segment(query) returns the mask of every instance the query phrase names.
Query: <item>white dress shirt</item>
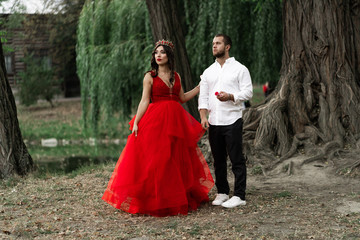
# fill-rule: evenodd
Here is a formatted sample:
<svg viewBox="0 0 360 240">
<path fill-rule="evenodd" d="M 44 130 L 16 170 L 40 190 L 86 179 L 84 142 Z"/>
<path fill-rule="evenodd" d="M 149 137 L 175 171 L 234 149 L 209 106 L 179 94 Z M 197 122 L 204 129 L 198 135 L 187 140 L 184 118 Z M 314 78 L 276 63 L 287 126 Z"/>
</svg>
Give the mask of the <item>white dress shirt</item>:
<svg viewBox="0 0 360 240">
<path fill-rule="evenodd" d="M 245 108 L 244 101 L 251 99 L 253 93 L 253 89 L 250 74 L 247 68 L 232 57 L 226 60 L 222 67 L 215 59 L 215 62 L 204 71 L 201 77 L 199 98 L 198 103 L 198 109 L 207 109 L 209 112 L 209 118 L 208 120 L 211 125 L 230 125 L 232 124 L 242 117 L 242 110 Z M 222 91 L 229 93 L 234 96 L 234 101 L 231 100 L 223 102 L 217 99 L 215 95 L 216 92 L 220 93 Z"/>
</svg>

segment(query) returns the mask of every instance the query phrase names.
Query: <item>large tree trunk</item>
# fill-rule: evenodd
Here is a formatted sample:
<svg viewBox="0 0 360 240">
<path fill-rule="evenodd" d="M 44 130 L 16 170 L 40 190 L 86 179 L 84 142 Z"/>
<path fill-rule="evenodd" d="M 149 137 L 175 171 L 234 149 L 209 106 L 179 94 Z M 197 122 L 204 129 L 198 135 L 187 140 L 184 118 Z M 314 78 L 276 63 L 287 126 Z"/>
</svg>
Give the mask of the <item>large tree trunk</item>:
<svg viewBox="0 0 360 240">
<path fill-rule="evenodd" d="M 191 90 L 194 86 L 191 75 L 191 71 L 185 45 L 185 40 L 182 29 L 180 23 L 178 19 L 177 10 L 177 1 L 175 0 L 167 1 L 169 0 L 146 0 L 147 5 L 149 13 L 152 30 L 152 34 L 155 42 L 162 39 L 166 39 L 170 40 L 174 43 L 175 47 L 175 59 L 177 72 L 181 75 L 182 80 L 182 84 L 185 91 Z M 199 118 L 199 114 L 197 108 L 197 103 L 195 99 L 193 99 L 187 103 L 187 109 L 193 117 Z"/>
<path fill-rule="evenodd" d="M 248 110 L 244 115 L 245 123 L 245 140 L 248 144 L 250 150 L 270 166 L 280 162 L 292 156 L 301 147 L 309 157 L 303 163 L 324 159 L 332 159 L 334 155 L 343 150 L 345 145 L 356 151 L 360 146 L 360 125 L 359 121 L 360 111 L 360 12 L 359 1 L 341 1 L 311 0 L 307 1 L 297 0 L 284 0 L 283 5 L 283 53 L 281 75 L 278 85 L 275 90 L 263 103 Z"/>
<path fill-rule="evenodd" d="M 15 173 L 20 175 L 24 175 L 30 171 L 33 167 L 33 161 L 23 141 L 17 117 L 17 111 L 14 97 L 9 83 L 7 79 L 2 46 L 0 41 L 0 113 L 0 179 L 8 177 Z"/>
</svg>

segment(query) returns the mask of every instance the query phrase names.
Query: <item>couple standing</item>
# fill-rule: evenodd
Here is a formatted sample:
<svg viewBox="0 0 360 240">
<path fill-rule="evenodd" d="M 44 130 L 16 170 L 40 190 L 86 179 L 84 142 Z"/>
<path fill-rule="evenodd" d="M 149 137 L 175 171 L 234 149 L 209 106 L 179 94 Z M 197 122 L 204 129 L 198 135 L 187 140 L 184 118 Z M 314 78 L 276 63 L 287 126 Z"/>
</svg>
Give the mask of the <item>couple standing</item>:
<svg viewBox="0 0 360 240">
<path fill-rule="evenodd" d="M 165 216 L 181 214 L 186 215 L 189 211 L 197 209 L 202 202 L 209 201 L 208 194 L 214 184 L 209 168 L 197 144 L 205 132 L 209 129 L 209 140 L 214 160 L 217 194 L 212 204 L 230 208 L 246 204 L 245 198 L 246 180 L 246 161 L 242 153 L 242 111 L 244 107 L 244 102 L 252 97 L 252 84 L 248 69 L 228 55 L 232 44 L 231 40 L 227 35 L 219 34 L 213 38 L 213 54 L 216 60 L 202 75 L 200 84 L 184 94 L 179 74 L 175 72 L 174 47 L 170 41 L 163 40 L 156 42 L 151 61 L 151 70 L 144 75 L 142 97 L 135 117 L 130 122 L 130 128 L 133 133 L 128 136 L 127 143 L 120 156 L 102 199 L 117 208 L 133 214 L 137 213 L 158 216 Z M 180 104 L 186 102 L 199 94 L 200 125 Z M 230 189 L 227 178 L 227 155 L 230 158 L 235 179 L 233 197 L 229 198 Z"/>
</svg>

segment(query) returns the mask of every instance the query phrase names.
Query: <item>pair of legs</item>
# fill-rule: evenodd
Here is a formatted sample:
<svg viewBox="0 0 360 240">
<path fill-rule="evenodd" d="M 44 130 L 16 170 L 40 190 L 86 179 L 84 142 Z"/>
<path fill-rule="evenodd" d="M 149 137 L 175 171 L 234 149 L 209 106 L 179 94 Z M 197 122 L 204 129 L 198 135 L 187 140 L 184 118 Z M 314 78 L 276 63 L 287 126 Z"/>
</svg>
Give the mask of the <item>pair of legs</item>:
<svg viewBox="0 0 360 240">
<path fill-rule="evenodd" d="M 242 150 L 242 136 L 243 122 L 241 117 L 234 123 L 230 125 L 224 126 L 218 126 L 210 125 L 209 132 L 209 140 L 213 157 L 214 157 L 215 178 L 215 182 L 217 189 L 218 193 L 222 193 L 228 195 L 230 190 L 229 185 L 227 178 L 227 156 L 229 155 L 230 160 L 232 164 L 232 171 L 235 177 L 234 190 L 234 196 L 238 196 L 243 200 L 245 200 L 246 183 L 246 160 L 243 155 Z"/>
</svg>

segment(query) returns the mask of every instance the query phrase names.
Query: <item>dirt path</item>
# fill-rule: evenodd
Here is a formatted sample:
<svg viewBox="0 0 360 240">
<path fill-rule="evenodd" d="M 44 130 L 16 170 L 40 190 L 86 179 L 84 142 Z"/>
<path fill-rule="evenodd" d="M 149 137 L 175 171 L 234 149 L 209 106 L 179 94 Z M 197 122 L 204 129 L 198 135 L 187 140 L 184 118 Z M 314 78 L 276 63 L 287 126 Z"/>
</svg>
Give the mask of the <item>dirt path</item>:
<svg viewBox="0 0 360 240">
<path fill-rule="evenodd" d="M 158 218 L 147 216 L 131 215 L 115 209 L 102 201 L 101 197 L 114 166 L 111 164 L 87 171 L 74 177 L 66 176 L 50 177 L 46 179 L 29 178 L 3 183 L 0 189 L 0 239 L 166 239 L 360 239 L 360 180 L 353 178 L 345 178 L 334 175 L 329 167 L 314 163 L 294 172 L 292 176 L 281 174 L 266 177 L 257 175 L 248 177 L 248 186 L 247 205 L 241 208 L 227 209 L 212 206 L 208 203 L 202 205 L 200 209 L 185 216 Z M 210 199 L 215 196 L 215 188 L 210 192 Z"/>
<path fill-rule="evenodd" d="M 253 177 L 251 183 L 258 191 L 267 191 L 271 192 L 282 191 L 287 191 L 308 198 L 315 198 L 322 201 L 322 205 L 328 204 L 332 204 L 333 209 L 341 213 L 345 214 L 360 213 L 360 180 L 357 178 L 352 178 L 340 176 L 336 174 L 333 168 L 323 163 L 315 163 L 311 164 L 305 165 L 298 169 L 296 165 L 293 175 L 279 174 L 279 169 L 273 170 L 273 175 L 265 177 L 263 176 Z M 287 161 L 300 162 L 302 157 L 297 157 Z"/>
</svg>

